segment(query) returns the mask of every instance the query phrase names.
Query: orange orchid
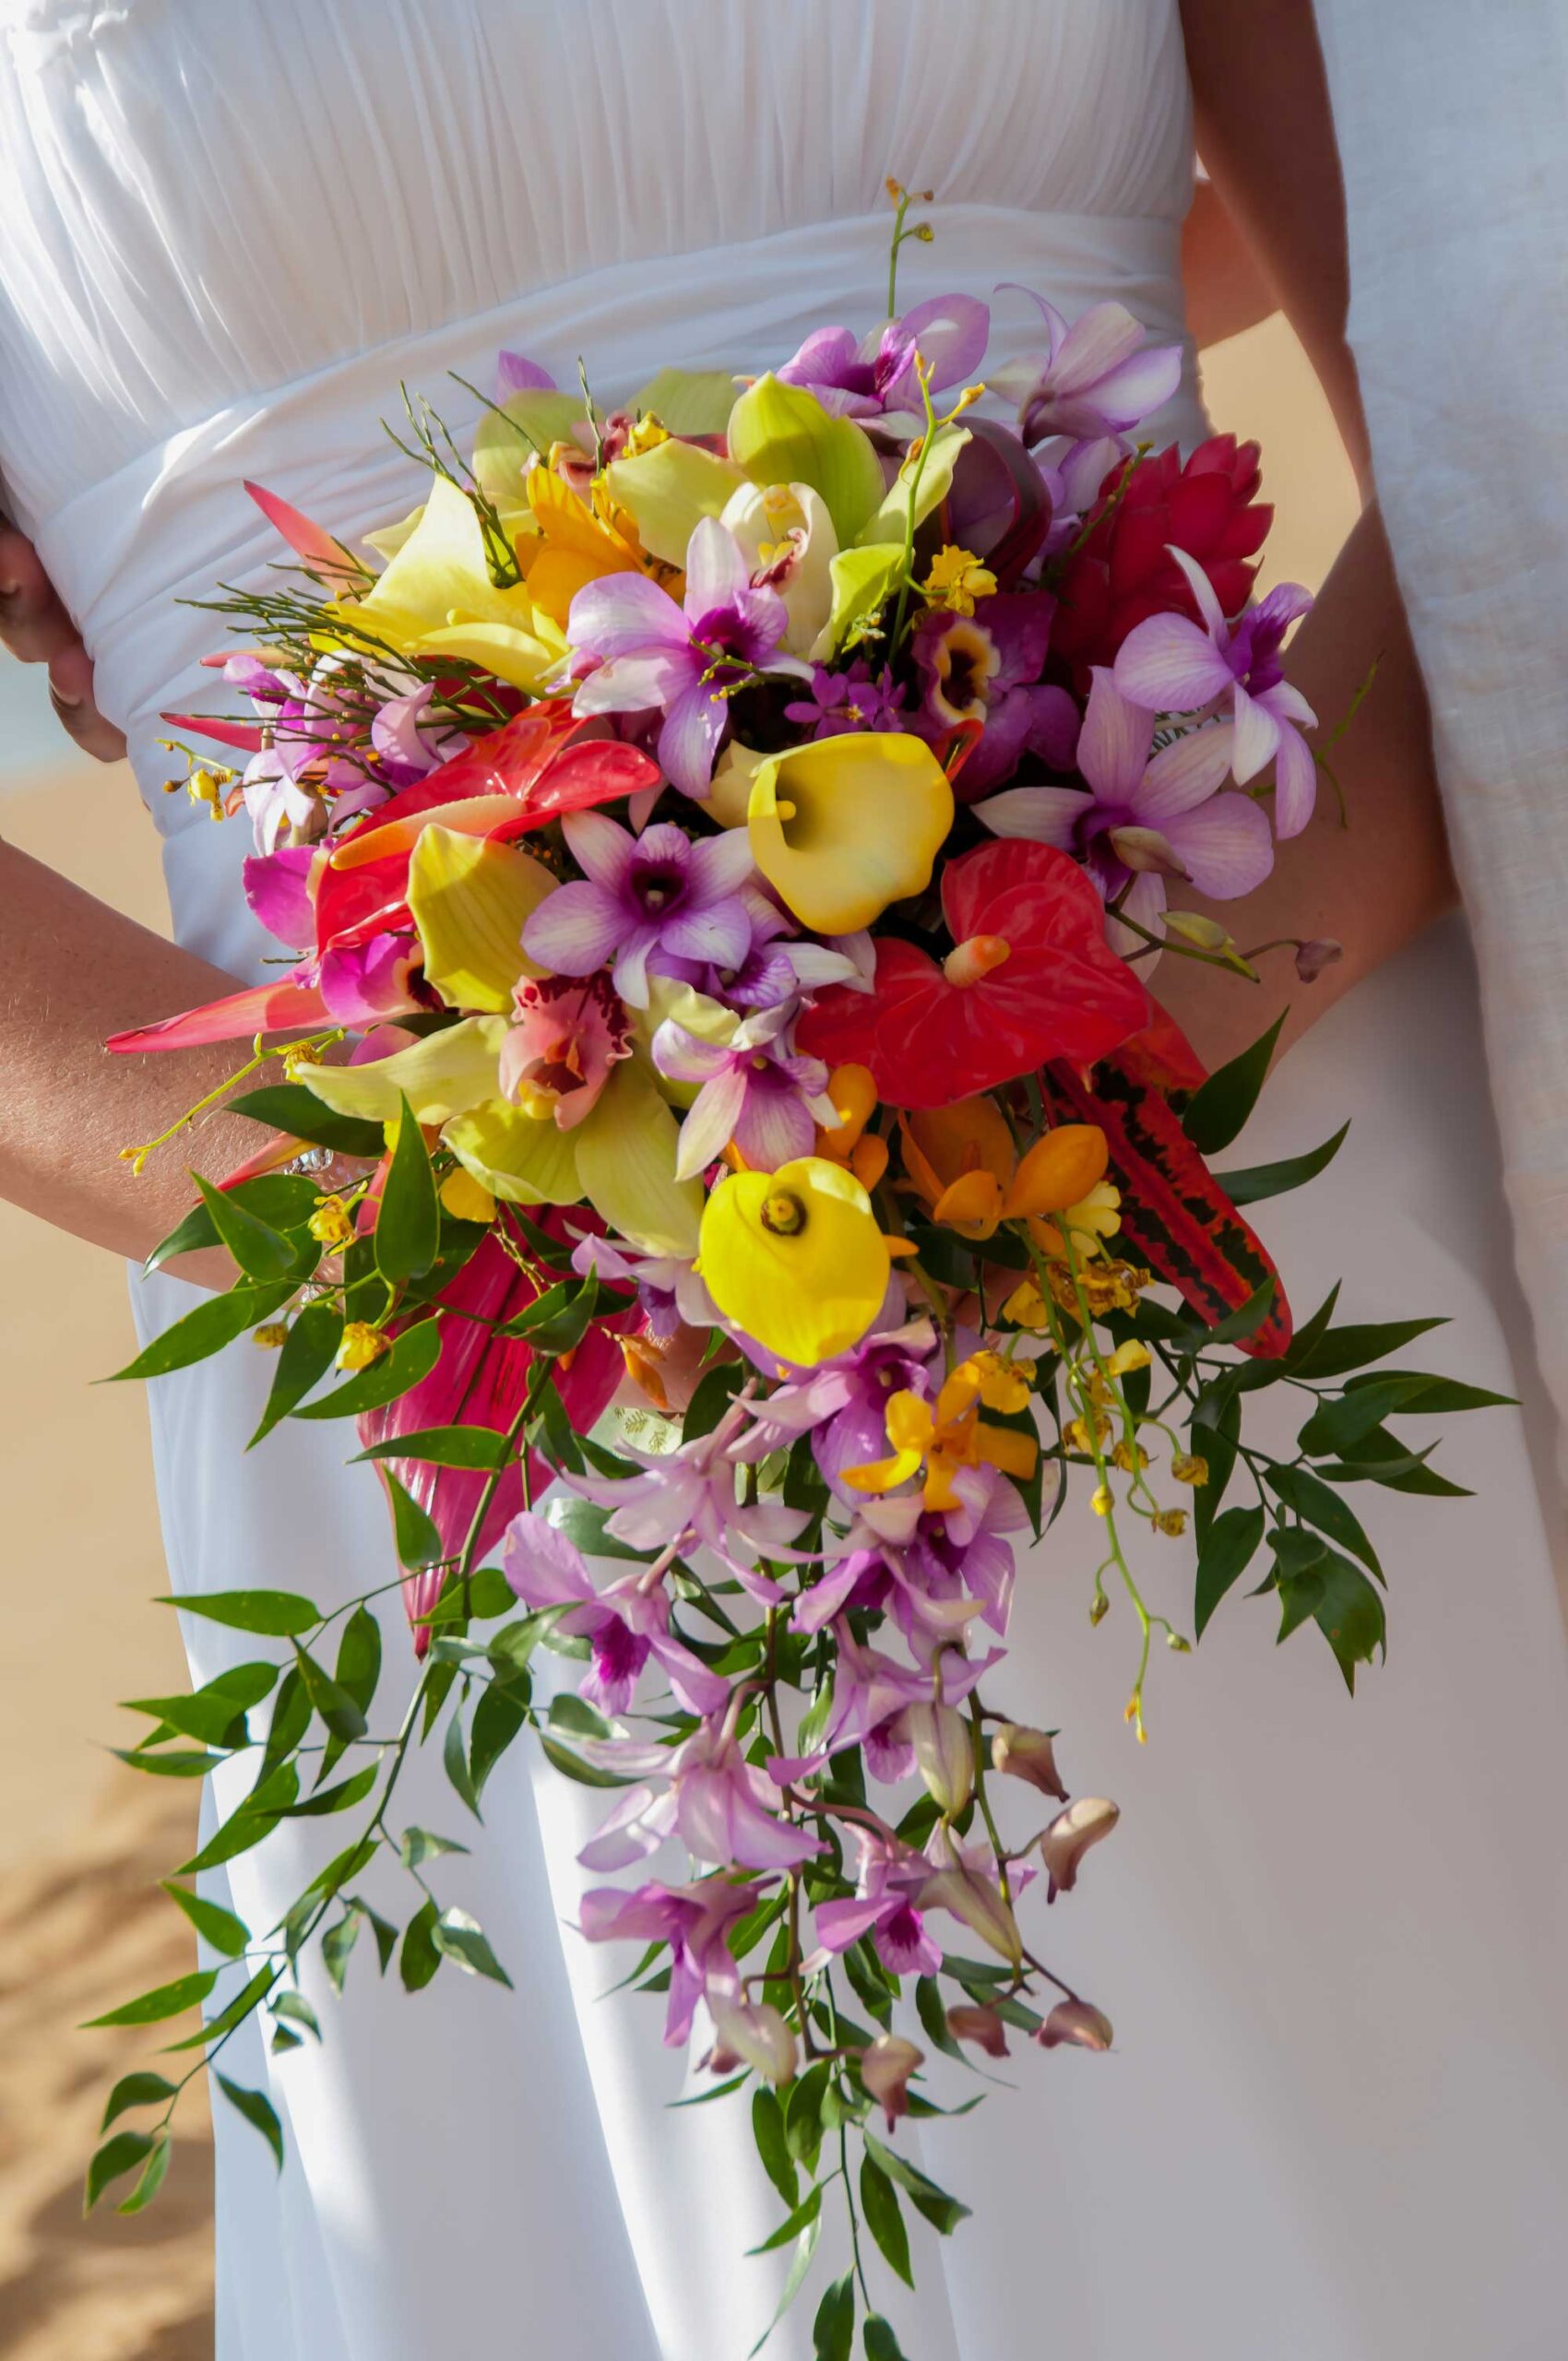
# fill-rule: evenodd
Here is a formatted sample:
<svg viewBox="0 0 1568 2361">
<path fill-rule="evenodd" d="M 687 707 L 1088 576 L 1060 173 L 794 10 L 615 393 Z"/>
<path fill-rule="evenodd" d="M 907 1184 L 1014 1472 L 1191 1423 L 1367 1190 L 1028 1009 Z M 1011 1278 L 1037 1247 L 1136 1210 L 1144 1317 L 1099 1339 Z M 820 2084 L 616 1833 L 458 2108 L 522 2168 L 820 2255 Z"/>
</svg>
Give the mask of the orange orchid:
<svg viewBox="0 0 1568 2361">
<path fill-rule="evenodd" d="M 1038 1440 L 1029 1433 L 984 1422 L 980 1414 L 982 1406 L 1006 1411 L 1016 1406 L 1019 1373 L 994 1354 L 980 1354 L 959 1364 L 946 1380 L 933 1404 L 907 1390 L 892 1394 L 886 1407 L 886 1435 L 893 1451 L 885 1460 L 843 1470 L 843 1481 L 868 1494 L 888 1491 L 924 1470 L 923 1504 L 928 1511 L 949 1513 L 963 1505 L 953 1480 L 958 1469 L 983 1465 L 1023 1481 L 1033 1474 L 1039 1453 Z"/>
<path fill-rule="evenodd" d="M 889 1152 L 886 1141 L 879 1134 L 866 1130 L 877 1103 L 874 1082 L 867 1067 L 850 1063 L 835 1069 L 830 1076 L 826 1094 L 841 1119 L 836 1127 L 817 1129 L 817 1154 L 850 1171 L 869 1192 L 877 1187 L 886 1172 Z"/>
<path fill-rule="evenodd" d="M 943 1109 L 919 1109 L 899 1118 L 906 1172 L 932 1219 L 974 1240 L 992 1237 L 1001 1222 L 1063 1211 L 1084 1200 L 1104 1176 L 1109 1159 L 1104 1132 L 1093 1124 L 1064 1124 L 1044 1132 L 1019 1160 L 1008 1124 L 992 1098 L 978 1096 Z"/>
</svg>

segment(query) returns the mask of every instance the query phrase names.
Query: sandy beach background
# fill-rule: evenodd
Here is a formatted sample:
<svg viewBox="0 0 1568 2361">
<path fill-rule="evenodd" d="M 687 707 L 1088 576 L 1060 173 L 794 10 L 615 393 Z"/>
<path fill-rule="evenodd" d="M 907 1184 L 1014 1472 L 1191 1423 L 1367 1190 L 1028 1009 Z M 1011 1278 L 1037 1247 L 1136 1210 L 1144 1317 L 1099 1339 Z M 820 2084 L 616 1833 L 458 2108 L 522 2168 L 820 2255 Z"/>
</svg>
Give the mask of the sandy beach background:
<svg viewBox="0 0 1568 2361">
<path fill-rule="evenodd" d="M 116 1701 L 184 1686 L 173 1615 L 150 1602 L 165 1586 L 139 1389 L 94 1384 L 133 1352 L 125 1274 L 116 1263 L 0 1204 L 0 1290 L 6 1348 L 0 1356 L 0 1497 L 5 1500 L 10 1624 L 0 1670 L 0 2353 L 13 2361 L 211 2361 L 210 2145 L 193 2119 L 159 2201 L 145 2215 L 124 2221 L 107 2204 L 83 2223 L 79 2183 L 109 2084 L 150 2049 L 145 2036 L 76 2031 L 81 2021 L 192 1965 L 190 1933 L 155 1879 L 190 1848 L 196 1798 L 181 1783 L 136 1779 L 103 1751 L 130 1739 Z M 167 924 L 155 835 L 128 772 L 70 760 L 36 676 L 0 659 L 0 834 L 152 927 Z M 1354 489 L 1332 424 L 1293 338 L 1277 318 L 1207 353 L 1205 384 L 1215 422 L 1264 441 L 1266 490 L 1279 511 L 1265 578 L 1319 582 L 1355 515 Z"/>
</svg>

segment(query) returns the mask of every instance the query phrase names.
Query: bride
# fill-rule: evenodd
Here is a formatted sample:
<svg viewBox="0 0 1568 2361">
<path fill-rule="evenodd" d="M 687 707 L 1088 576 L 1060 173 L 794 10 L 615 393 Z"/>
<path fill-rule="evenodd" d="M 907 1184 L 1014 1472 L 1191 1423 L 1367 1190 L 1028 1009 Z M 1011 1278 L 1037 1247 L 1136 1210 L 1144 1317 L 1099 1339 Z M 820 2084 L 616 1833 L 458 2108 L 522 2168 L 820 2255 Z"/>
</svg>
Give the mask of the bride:
<svg viewBox="0 0 1568 2361">
<path fill-rule="evenodd" d="M 1 848 L 0 1170 L 8 1195 L 113 1251 L 140 1259 L 184 1208 L 179 1160 L 132 1183 L 117 1148 L 161 1130 L 225 1065 L 102 1058 L 106 1033 L 208 999 L 261 955 L 232 875 L 245 844 L 160 790 L 159 711 L 199 700 L 208 623 L 179 603 L 220 580 L 255 586 L 273 553 L 238 485 L 254 477 L 350 538 L 408 509 L 413 478 L 377 426 L 400 380 L 436 397 L 460 437 L 500 346 L 595 367 L 600 396 L 624 396 L 662 361 L 750 370 L 828 317 L 870 326 L 885 298 L 885 172 L 937 190 L 934 248 L 905 248 L 905 296 L 1023 280 L 1071 313 L 1113 296 L 1169 342 L 1182 334 L 1178 241 L 1192 189 L 1194 97 L 1206 158 L 1281 293 L 1358 454 L 1338 175 L 1308 12 L 1259 9 L 1191 93 L 1176 0 L 0 0 L 0 466 L 19 531 L 0 538 L 0 596 L 18 653 L 50 658 L 58 704 L 88 743 L 127 747 L 164 842 L 176 948 Z M 1037 2348 L 1072 2361 L 1471 2361 L 1559 2355 L 1568 2317 L 1556 2250 L 1568 2188 L 1568 2054 L 1555 1973 L 1568 1937 L 1556 1805 L 1568 1777 L 1568 1693 L 1550 1550 L 1518 1417 L 1495 1412 L 1450 1450 L 1472 1503 L 1383 1494 L 1396 1640 L 1351 1707 L 1325 1651 L 1274 1650 L 1268 1606 L 1229 1601 L 1194 1660 L 1169 1665 L 1146 1750 L 1126 1741 L 1115 1628 L 1091 1634 L 1070 1546 L 1043 1548 L 1021 1580 L 1013 1640 L 1064 1725 L 1077 1784 L 1118 1795 L 1124 1819 L 1061 1940 L 1121 2032 L 1111 2058 L 1060 2053 L 968 2118 L 921 2127 L 926 2168 L 982 2201 L 957 2236 L 920 2255 L 921 2300 L 894 2319 L 910 2361 L 977 2361 Z M 321 2047 L 238 2057 L 232 2078 L 269 2088 L 288 2132 L 284 2172 L 234 2118 L 218 2123 L 220 2361 L 421 2361 L 455 2348 L 606 2361 L 741 2361 L 778 2300 L 779 2257 L 742 2262 L 779 2211 L 730 2107 L 667 2108 L 700 2082 L 573 1932 L 579 1797 L 517 1750 L 498 1769 L 452 1899 L 473 1904 L 516 1977 L 512 1995 L 446 1974 L 417 1999 L 381 1983 L 365 1957 Z M 1291 1016 L 1320 1018 L 1247 1143 L 1256 1160 L 1301 1149 L 1352 1115 L 1344 1154 L 1264 1227 L 1306 1303 L 1340 1275 L 1354 1319 L 1428 1303 L 1450 1315 L 1446 1363 L 1513 1394 L 1533 1382 L 1513 1289 L 1466 940 L 1455 918 L 1420 696 L 1374 511 L 1367 512 L 1296 648 L 1292 673 L 1320 714 L 1342 713 L 1377 648 L 1377 686 L 1336 755 L 1354 827 L 1326 808 L 1244 917 L 1243 936 L 1335 934 L 1347 953 Z M 171 1577 L 185 1592 L 298 1581 L 326 1602 L 363 1589 L 386 1551 L 379 1492 L 323 1427 L 288 1425 L 247 1459 L 264 1373 L 231 1357 L 150 1392 Z M 254 1925 L 270 1924 L 330 1845 L 296 1820 L 211 1879 Z M 1162 983 L 1211 1061 L 1260 1030 L 1277 1004 L 1185 972 Z M 200 1264 L 137 1287 L 147 1331 L 187 1309 Z M 194 1619 L 186 1634 L 198 1682 L 246 1652 L 243 1637 Z M 1191 367 L 1159 439 L 1206 432 Z M 223 1170 L 252 1145 L 215 1120 L 201 1161 Z M 768 2349 L 802 2361 L 813 2341 L 802 2304 Z M 412 1817 L 441 1818 L 439 1772 Z"/>
</svg>

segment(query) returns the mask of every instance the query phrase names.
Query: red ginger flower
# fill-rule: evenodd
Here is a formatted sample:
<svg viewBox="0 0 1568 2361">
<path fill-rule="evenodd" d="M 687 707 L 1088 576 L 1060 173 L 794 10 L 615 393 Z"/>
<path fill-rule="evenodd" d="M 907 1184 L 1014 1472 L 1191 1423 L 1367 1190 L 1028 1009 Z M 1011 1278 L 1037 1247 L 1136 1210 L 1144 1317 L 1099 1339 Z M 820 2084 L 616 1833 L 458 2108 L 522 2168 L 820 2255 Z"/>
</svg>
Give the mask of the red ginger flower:
<svg viewBox="0 0 1568 2361">
<path fill-rule="evenodd" d="M 997 839 L 949 862 L 942 877 L 942 908 L 955 947 L 940 964 L 913 944 L 897 938 L 879 939 L 871 994 L 836 986 L 822 993 L 797 1026 L 797 1048 L 835 1066 L 856 1062 L 869 1069 L 883 1104 L 911 1109 L 951 1106 L 1057 1059 L 1080 1067 L 1102 1058 L 1147 1024 L 1150 1002 L 1140 981 L 1106 943 L 1104 908 L 1085 872 L 1067 854 L 1044 844 Z"/>
<path fill-rule="evenodd" d="M 1154 614 L 1175 611 L 1199 620 L 1191 591 L 1168 550 L 1172 543 L 1192 556 L 1207 574 L 1225 616 L 1234 616 L 1246 602 L 1256 570 L 1254 560 L 1272 524 L 1273 509 L 1256 499 L 1261 482 L 1258 444 L 1218 434 L 1201 445 L 1183 464 L 1175 446 L 1139 461 L 1123 462 L 1107 477 L 1092 511 L 1090 530 L 1063 570 L 1052 633 L 1052 655 L 1073 666 L 1076 685 L 1087 690 L 1090 666 L 1111 664 L 1132 628 Z"/>
</svg>

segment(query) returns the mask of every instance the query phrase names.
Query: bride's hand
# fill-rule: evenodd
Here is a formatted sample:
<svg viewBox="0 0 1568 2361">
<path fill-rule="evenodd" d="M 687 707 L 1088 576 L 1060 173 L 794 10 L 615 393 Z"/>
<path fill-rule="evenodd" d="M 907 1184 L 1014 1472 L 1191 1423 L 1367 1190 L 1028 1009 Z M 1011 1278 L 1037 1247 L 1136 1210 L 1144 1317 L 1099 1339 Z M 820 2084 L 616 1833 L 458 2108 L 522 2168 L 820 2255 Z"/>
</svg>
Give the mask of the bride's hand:
<svg viewBox="0 0 1568 2361">
<path fill-rule="evenodd" d="M 30 542 L 21 533 L 0 519 L 0 642 L 22 661 L 47 664 L 50 697 L 64 730 L 85 752 L 104 762 L 122 759 L 127 750 L 123 733 L 101 716 L 93 699 L 93 666 L 79 635 Z"/>
</svg>

